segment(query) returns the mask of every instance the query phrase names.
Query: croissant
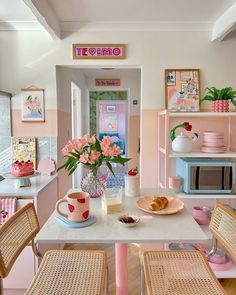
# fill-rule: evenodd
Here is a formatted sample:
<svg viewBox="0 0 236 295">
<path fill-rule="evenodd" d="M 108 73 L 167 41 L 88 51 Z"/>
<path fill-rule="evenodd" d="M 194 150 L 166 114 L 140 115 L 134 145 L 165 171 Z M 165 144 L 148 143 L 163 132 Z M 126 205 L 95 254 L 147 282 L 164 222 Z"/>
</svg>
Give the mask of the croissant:
<svg viewBox="0 0 236 295">
<path fill-rule="evenodd" d="M 149 209 L 153 211 L 161 210 L 166 208 L 168 204 L 168 199 L 165 197 L 158 197 L 154 196 L 152 201 L 149 206 Z"/>
<path fill-rule="evenodd" d="M 152 201 L 149 205 L 149 209 L 152 211 L 157 211 L 158 210 L 158 206 L 156 202 Z"/>
</svg>

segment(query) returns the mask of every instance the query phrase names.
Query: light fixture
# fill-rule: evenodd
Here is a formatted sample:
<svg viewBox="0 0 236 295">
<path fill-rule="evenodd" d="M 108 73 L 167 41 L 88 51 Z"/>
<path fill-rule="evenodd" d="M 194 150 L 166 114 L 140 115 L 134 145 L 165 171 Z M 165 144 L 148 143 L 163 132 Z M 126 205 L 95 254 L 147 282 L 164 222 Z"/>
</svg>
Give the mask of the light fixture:
<svg viewBox="0 0 236 295">
<path fill-rule="evenodd" d="M 101 70 L 114 70 L 114 68 L 101 68 Z"/>
</svg>

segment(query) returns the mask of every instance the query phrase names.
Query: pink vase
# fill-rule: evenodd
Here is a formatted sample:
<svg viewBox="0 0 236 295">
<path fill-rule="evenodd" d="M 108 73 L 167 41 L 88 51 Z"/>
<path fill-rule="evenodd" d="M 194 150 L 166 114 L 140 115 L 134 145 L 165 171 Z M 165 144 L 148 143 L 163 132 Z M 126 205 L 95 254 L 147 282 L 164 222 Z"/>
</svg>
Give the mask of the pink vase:
<svg viewBox="0 0 236 295">
<path fill-rule="evenodd" d="M 214 100 L 216 101 L 212 101 L 212 111 L 215 112 L 229 112 L 229 101 L 227 100 Z"/>
</svg>

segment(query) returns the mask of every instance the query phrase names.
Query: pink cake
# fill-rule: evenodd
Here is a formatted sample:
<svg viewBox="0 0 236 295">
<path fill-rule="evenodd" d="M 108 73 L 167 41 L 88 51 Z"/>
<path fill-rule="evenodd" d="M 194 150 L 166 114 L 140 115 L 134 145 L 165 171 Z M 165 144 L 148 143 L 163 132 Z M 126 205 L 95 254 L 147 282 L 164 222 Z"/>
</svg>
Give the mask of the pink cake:
<svg viewBox="0 0 236 295">
<path fill-rule="evenodd" d="M 33 161 L 32 163 L 29 159 L 27 162 L 21 161 L 22 162 L 16 161 L 12 164 L 12 175 L 18 177 L 25 176 L 29 175 L 34 174 L 34 168 Z"/>
</svg>

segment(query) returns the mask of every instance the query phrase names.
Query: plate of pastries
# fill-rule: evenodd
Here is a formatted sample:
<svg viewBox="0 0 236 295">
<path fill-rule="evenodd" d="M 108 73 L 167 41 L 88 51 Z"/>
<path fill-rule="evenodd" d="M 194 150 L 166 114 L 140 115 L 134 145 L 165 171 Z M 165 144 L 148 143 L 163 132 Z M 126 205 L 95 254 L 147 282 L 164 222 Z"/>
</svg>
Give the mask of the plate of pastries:
<svg viewBox="0 0 236 295">
<path fill-rule="evenodd" d="M 153 195 L 151 196 L 144 196 L 139 198 L 137 202 L 137 206 L 142 210 L 148 213 L 162 215 L 174 214 L 180 211 L 184 208 L 184 204 L 180 199 L 172 197 L 166 196 Z"/>
</svg>

